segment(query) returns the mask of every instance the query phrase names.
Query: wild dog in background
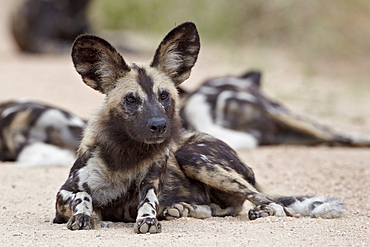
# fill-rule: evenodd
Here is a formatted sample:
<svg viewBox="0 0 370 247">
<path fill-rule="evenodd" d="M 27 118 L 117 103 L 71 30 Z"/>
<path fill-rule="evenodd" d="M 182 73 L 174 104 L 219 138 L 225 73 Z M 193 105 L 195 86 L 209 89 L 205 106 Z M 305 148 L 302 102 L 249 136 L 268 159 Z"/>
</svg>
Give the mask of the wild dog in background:
<svg viewBox="0 0 370 247">
<path fill-rule="evenodd" d="M 84 121 L 61 109 L 32 101 L 22 100 L 6 102 L 0 104 L 0 161 L 17 161 L 25 165 L 65 165 L 71 162 L 75 159 L 75 153 L 78 147 L 81 134 L 85 125 Z"/>
<path fill-rule="evenodd" d="M 208 133 L 224 141 L 235 149 L 246 149 L 253 148 L 259 145 L 299 144 L 308 145 L 325 143 L 331 145 L 360 146 L 370 146 L 370 134 L 350 134 L 337 132 L 330 128 L 316 123 L 309 119 L 295 114 L 291 112 L 281 104 L 264 96 L 260 89 L 261 82 L 261 73 L 256 71 L 251 71 L 239 77 L 222 77 L 208 80 L 195 91 L 189 94 L 183 93 L 183 100 L 181 110 L 181 115 L 185 128 L 196 130 Z"/>
<path fill-rule="evenodd" d="M 57 194 L 55 223 L 67 223 L 67 227 L 73 230 L 94 228 L 93 211 L 101 220 L 135 222 L 134 229 L 136 233 L 157 233 L 161 231 L 161 226 L 157 219 L 171 219 L 184 216 L 203 218 L 214 216 L 235 216 L 241 211 L 244 201 L 249 200 L 257 206 L 248 213 L 251 219 L 272 215 L 281 216 L 291 216 L 299 214 L 315 217 L 333 218 L 342 216 L 345 212 L 344 206 L 339 200 L 321 197 L 305 198 L 284 197 L 265 194 L 256 181 L 252 170 L 239 159 L 235 151 L 223 142 L 209 135 L 199 132 L 187 132 L 181 126 L 181 121 L 178 110 L 178 98 L 177 87 L 189 77 L 192 68 L 196 61 L 200 47 L 199 35 L 194 23 L 184 23 L 169 32 L 160 44 L 150 64 L 127 64 L 120 54 L 106 41 L 93 35 L 82 35 L 77 38 L 72 49 L 72 58 L 76 69 L 86 84 L 107 95 L 101 106 L 89 120 L 78 152 L 78 157 L 71 169 L 68 178 Z"/>
<path fill-rule="evenodd" d="M 304 145 L 326 144 L 331 145 L 342 145 L 356 147 L 370 146 L 370 134 L 352 134 L 337 132 L 327 126 L 320 125 L 307 118 L 295 115 L 281 104 L 264 96 L 260 89 L 261 72 L 251 71 L 240 77 L 222 77 L 207 81 L 191 94 L 179 88 L 182 103 L 180 111 L 184 127 L 190 130 L 196 130 L 208 133 L 222 140 L 235 149 L 244 149 L 253 148 L 259 145 L 299 144 Z M 0 117 L 0 145 L 1 149 L 0 160 L 5 161 L 21 161 L 25 164 L 40 165 L 67 164 L 65 160 L 54 155 L 45 155 L 52 153 L 47 149 L 41 148 L 45 142 L 45 147 L 50 148 L 54 145 L 57 150 L 71 150 L 67 156 L 60 153 L 59 157 L 68 157 L 68 161 L 74 159 L 70 152 L 76 152 L 82 130 L 85 126 L 85 120 L 79 118 L 58 108 L 37 102 L 19 100 L 0 104 L 0 112 L 4 112 Z M 49 127 L 45 126 L 41 128 L 37 123 L 39 117 L 45 119 L 43 112 L 59 112 L 59 114 L 47 114 Z M 10 124 L 10 120 L 18 119 L 17 114 L 23 115 L 25 110 L 31 113 L 28 118 L 22 118 L 21 122 Z M 64 139 L 73 140 L 74 144 L 61 141 L 56 145 L 54 141 Z M 35 143 L 39 148 L 29 149 L 30 145 Z M 50 128 L 54 136 L 50 139 Z M 33 152 L 20 152 L 25 149 Z M 65 116 L 64 120 L 60 121 L 61 116 Z M 30 135 L 24 133 L 38 133 Z"/>
<path fill-rule="evenodd" d="M 90 0 L 23 0 L 11 15 L 11 29 L 14 39 L 20 50 L 32 53 L 60 53 L 69 52 L 74 39 L 79 35 L 90 31 L 90 26 L 87 17 L 87 10 Z"/>
<path fill-rule="evenodd" d="M 222 140 L 235 149 L 247 149 L 262 145 L 296 144 L 305 145 L 325 144 L 332 145 L 342 145 L 356 147 L 370 146 L 370 134 L 351 134 L 338 132 L 327 126 L 320 125 L 307 118 L 295 115 L 281 104 L 264 96 L 260 89 L 261 72 L 251 71 L 239 77 L 222 77 L 207 81 L 191 94 L 179 88 L 182 101 L 180 113 L 184 127 L 190 130 L 196 130 L 208 133 Z M 3 103 L 0 107 L 0 112 L 6 111 L 0 118 L 0 130 L 4 134 L 0 134 L 0 144 L 3 148 L 0 154 L 0 161 L 21 161 L 25 164 L 40 165 L 67 164 L 65 160 L 57 157 L 68 157 L 68 161 L 73 159 L 70 151 L 68 155 L 59 154 L 47 155 L 53 153 L 46 149 L 41 148 L 45 142 L 45 148 L 51 148 L 50 144 L 59 147 L 55 150 L 69 150 L 73 152 L 77 151 L 80 134 L 85 125 L 85 121 L 71 114 L 52 106 L 29 101 L 15 101 Z M 43 116 L 42 111 L 52 112 L 52 110 L 61 114 L 48 114 L 48 123 L 53 126 L 54 140 L 74 139 L 75 144 L 71 145 L 67 142 L 60 142 L 56 145 L 50 142 L 50 138 L 45 138 L 50 131 L 50 127 L 40 128 L 35 122 Z M 24 114 L 25 109 L 29 112 L 34 112 L 27 118 L 23 118 L 21 123 L 9 124 L 9 118 L 15 119 L 16 114 Z M 29 149 L 30 145 L 35 143 L 39 148 Z M 38 133 L 32 135 L 24 134 L 24 129 L 31 133 Z M 62 115 L 66 116 L 65 120 L 59 121 Z M 7 108 L 11 109 L 11 115 L 7 116 L 6 112 L 10 112 Z M 24 149 L 33 151 L 20 152 Z"/>
</svg>

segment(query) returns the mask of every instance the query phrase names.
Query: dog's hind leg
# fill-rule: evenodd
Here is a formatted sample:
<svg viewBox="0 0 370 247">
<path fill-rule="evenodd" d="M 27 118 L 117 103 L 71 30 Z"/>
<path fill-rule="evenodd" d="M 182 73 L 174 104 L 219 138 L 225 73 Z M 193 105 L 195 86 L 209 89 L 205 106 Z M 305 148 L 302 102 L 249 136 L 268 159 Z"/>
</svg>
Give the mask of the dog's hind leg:
<svg viewBox="0 0 370 247">
<path fill-rule="evenodd" d="M 244 200 L 248 200 L 258 206 L 263 205 L 268 206 L 267 215 L 286 216 L 293 216 L 292 211 L 286 208 L 279 202 L 259 192 L 252 169 L 245 165 L 237 156 L 234 150 L 221 141 L 205 134 L 198 133 L 190 137 L 175 153 L 176 160 L 184 173 L 187 177 L 201 182 L 206 185 L 209 189 L 212 202 L 224 208 L 231 206 L 240 208 Z"/>
<path fill-rule="evenodd" d="M 211 202 L 218 204 L 223 208 L 230 206 L 236 207 L 247 199 L 257 206 L 249 212 L 249 218 L 254 219 L 267 216 L 304 216 L 328 218 L 337 218 L 345 215 L 345 205 L 339 200 L 334 198 L 320 197 L 297 197 L 277 195 L 267 191 L 257 184 L 254 177 L 253 171 L 238 158 L 236 153 L 231 148 L 221 141 L 207 135 L 198 133 L 193 135 L 185 141 L 181 147 L 175 152 L 175 156 L 180 167 L 184 174 L 189 178 L 205 184 L 210 194 Z"/>
</svg>

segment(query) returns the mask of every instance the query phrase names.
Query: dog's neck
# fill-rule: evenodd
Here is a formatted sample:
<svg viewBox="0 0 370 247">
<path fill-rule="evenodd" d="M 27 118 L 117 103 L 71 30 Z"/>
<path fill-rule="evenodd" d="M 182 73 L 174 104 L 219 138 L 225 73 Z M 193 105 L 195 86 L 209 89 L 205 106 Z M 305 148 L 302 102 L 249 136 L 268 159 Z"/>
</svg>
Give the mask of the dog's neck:
<svg viewBox="0 0 370 247">
<path fill-rule="evenodd" d="M 99 150 L 100 156 L 104 161 L 108 168 L 113 171 L 122 171 L 136 169 L 149 163 L 157 157 L 166 154 L 173 137 L 169 138 L 158 144 L 148 144 L 132 139 L 128 133 L 114 125 L 106 124 L 104 128 L 98 133 L 97 140 L 97 147 Z"/>
</svg>

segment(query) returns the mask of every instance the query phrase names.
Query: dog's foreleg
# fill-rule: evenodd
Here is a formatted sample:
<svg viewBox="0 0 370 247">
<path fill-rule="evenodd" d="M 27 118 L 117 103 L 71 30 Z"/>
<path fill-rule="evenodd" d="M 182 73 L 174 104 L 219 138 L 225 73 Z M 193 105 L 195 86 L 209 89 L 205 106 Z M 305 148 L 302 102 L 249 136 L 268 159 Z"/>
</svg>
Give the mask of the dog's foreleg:
<svg viewBox="0 0 370 247">
<path fill-rule="evenodd" d="M 138 210 L 134 231 L 137 233 L 157 233 L 161 232 L 161 225 L 157 219 L 157 215 L 159 208 L 159 202 L 157 194 L 162 186 L 162 177 L 164 173 L 165 169 L 165 165 L 167 161 L 167 157 L 161 161 L 157 162 L 152 165 L 147 172 L 140 185 Z"/>
<path fill-rule="evenodd" d="M 81 170 L 78 168 L 87 162 L 83 162 L 81 158 L 78 158 L 71 169 L 71 172 L 67 181 L 63 184 L 56 197 L 56 216 L 53 222 L 56 223 L 63 223 L 67 222 L 67 228 L 71 230 L 94 229 L 94 222 L 92 217 L 93 209 L 93 203 L 92 196 L 88 193 L 90 189 L 85 179 L 81 179 Z"/>
<path fill-rule="evenodd" d="M 84 192 L 77 192 L 70 206 L 72 210 L 72 216 L 69 220 L 67 224 L 67 228 L 72 230 L 89 229 L 93 229 L 94 227 L 94 222 L 92 216 L 93 207 L 92 204 L 92 199 L 90 195 L 88 193 Z"/>
<path fill-rule="evenodd" d="M 135 226 L 134 227 L 134 231 L 137 233 L 152 233 L 150 234 L 162 232 L 161 231 L 161 224 L 158 222 L 157 217 L 157 212 L 159 204 L 157 196 L 154 188 L 150 188 L 147 192 L 144 199 L 141 202 L 138 208 L 138 214 L 136 220 Z"/>
<path fill-rule="evenodd" d="M 91 196 L 86 192 L 78 192 L 74 193 L 66 190 L 61 189 L 57 194 L 56 211 L 56 216 L 53 223 L 63 223 L 68 219 L 67 228 L 73 230 L 90 229 L 94 229 L 94 222 L 92 216 L 93 209 Z"/>
</svg>

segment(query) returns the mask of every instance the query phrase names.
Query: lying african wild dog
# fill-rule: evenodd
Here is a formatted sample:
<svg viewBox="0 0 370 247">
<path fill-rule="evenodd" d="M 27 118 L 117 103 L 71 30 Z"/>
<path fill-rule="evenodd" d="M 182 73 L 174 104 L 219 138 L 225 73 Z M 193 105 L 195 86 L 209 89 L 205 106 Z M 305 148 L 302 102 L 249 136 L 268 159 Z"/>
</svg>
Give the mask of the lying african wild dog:
<svg viewBox="0 0 370 247">
<path fill-rule="evenodd" d="M 11 101 L 0 104 L 0 161 L 17 161 L 25 165 L 63 165 L 75 161 L 75 153 L 79 144 L 79 138 L 86 123 L 79 118 L 61 109 L 41 103 L 27 100 L 18 100 L 16 101 Z"/>
<path fill-rule="evenodd" d="M 179 89 L 182 103 L 180 109 L 180 113 L 184 127 L 188 129 L 205 132 L 222 140 L 235 149 L 253 148 L 257 145 L 297 144 L 310 145 L 321 144 L 350 146 L 355 147 L 370 147 L 370 134 L 353 134 L 338 132 L 328 127 L 314 122 L 308 119 L 294 114 L 288 110 L 281 104 L 266 97 L 260 90 L 260 72 L 251 71 L 240 77 L 222 77 L 207 81 L 191 94 Z M 0 161 L 17 161 L 27 165 L 65 165 L 75 160 L 75 152 L 78 147 L 82 130 L 85 126 L 85 121 L 59 108 L 28 100 L 16 100 L 0 104 Z"/>
<path fill-rule="evenodd" d="M 265 194 L 256 181 L 252 170 L 240 160 L 235 152 L 223 142 L 209 135 L 198 132 L 187 132 L 182 127 L 177 105 L 178 99 L 176 87 L 189 77 L 191 69 L 196 62 L 200 46 L 197 30 L 193 23 L 184 23 L 169 32 L 160 44 L 150 64 L 136 64 L 128 65 L 121 56 L 107 41 L 92 35 L 82 35 L 77 38 L 72 49 L 72 58 L 76 69 L 86 84 L 106 95 L 105 101 L 88 122 L 78 153 L 78 157 L 70 171 L 69 177 L 57 194 L 55 223 L 66 223 L 70 230 L 94 228 L 93 210 L 101 220 L 135 222 L 134 229 L 136 233 L 157 233 L 161 231 L 161 225 L 157 219 L 171 219 L 184 216 L 203 218 L 214 216 L 234 216 L 240 212 L 244 201 L 249 200 L 257 206 L 249 212 L 250 220 L 270 215 L 283 216 L 292 216 L 298 214 L 315 217 L 334 218 L 345 214 L 344 205 L 337 199 L 320 197 L 306 198 L 283 197 Z"/>
<path fill-rule="evenodd" d="M 235 149 L 241 149 L 252 148 L 258 145 L 298 144 L 309 145 L 322 144 L 361 147 L 370 146 L 370 134 L 353 134 L 338 132 L 326 126 L 316 123 L 306 118 L 293 114 L 281 104 L 266 97 L 260 90 L 260 72 L 251 71 L 239 77 L 224 77 L 208 80 L 195 91 L 191 93 L 187 93 L 180 89 L 181 102 L 180 113 L 184 127 L 187 129 L 205 132 L 222 140 Z M 65 165 L 75 159 L 75 152 L 78 147 L 82 130 L 85 126 L 85 121 L 61 109 L 41 103 L 28 100 L 16 100 L 0 104 L 0 161 L 18 161 L 27 165 Z"/>
<path fill-rule="evenodd" d="M 205 132 L 214 136 L 222 140 L 235 149 L 244 149 L 253 148 L 260 145 L 299 144 L 309 145 L 320 144 L 354 146 L 370 146 L 370 134 L 353 134 L 337 132 L 330 128 L 298 115 L 291 112 L 281 104 L 266 97 L 260 90 L 261 80 L 261 73 L 256 71 L 251 71 L 239 77 L 229 76 L 212 79 L 208 80 L 192 93 L 188 93 L 182 92 L 182 103 L 180 114 L 185 128 Z"/>
</svg>

